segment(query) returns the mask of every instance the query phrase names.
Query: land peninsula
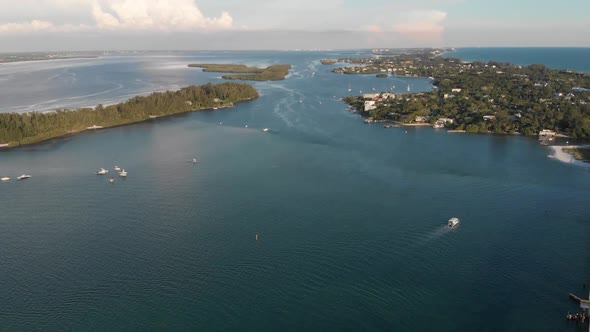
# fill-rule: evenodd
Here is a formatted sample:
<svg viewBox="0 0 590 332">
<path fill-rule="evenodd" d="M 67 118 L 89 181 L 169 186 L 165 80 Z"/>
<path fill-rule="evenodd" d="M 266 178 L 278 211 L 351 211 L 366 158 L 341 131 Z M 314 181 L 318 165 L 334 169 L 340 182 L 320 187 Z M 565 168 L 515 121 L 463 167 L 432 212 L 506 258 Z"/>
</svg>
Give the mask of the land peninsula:
<svg viewBox="0 0 590 332">
<path fill-rule="evenodd" d="M 344 101 L 366 118 L 365 122 L 397 122 L 401 124 L 430 125 L 436 128 L 447 128 L 458 132 L 534 135 L 550 140 L 559 135 L 580 138 L 590 138 L 590 74 L 550 69 L 542 65 L 518 66 L 507 63 L 493 62 L 467 62 L 454 58 L 440 56 L 446 49 L 423 49 L 397 55 L 354 59 L 339 59 L 335 61 L 355 64 L 355 66 L 333 68 L 333 73 L 352 74 L 369 74 L 380 73 L 394 76 L 431 78 L 433 85 L 433 92 L 395 94 L 386 92 L 345 97 Z M 324 61 L 327 65 L 333 61 Z"/>
<path fill-rule="evenodd" d="M 99 105 L 94 108 L 85 108 L 74 110 L 61 110 L 45 113 L 0 113 L 0 147 L 13 147 L 35 143 L 88 130 L 125 125 L 171 115 L 203 110 L 231 107 L 237 103 L 257 98 L 259 94 L 251 85 L 238 83 L 208 84 L 200 86 L 189 86 L 176 91 L 157 92 L 146 96 L 140 96 L 134 97 L 125 102 L 107 106 Z"/>
<path fill-rule="evenodd" d="M 187 66 L 192 67 L 203 68 L 203 71 L 209 72 L 230 73 L 235 75 L 223 75 L 222 79 L 237 80 L 268 81 L 284 80 L 288 74 L 292 66 L 288 64 L 272 65 L 265 68 L 249 67 L 245 65 L 231 64 L 190 64 Z"/>
</svg>

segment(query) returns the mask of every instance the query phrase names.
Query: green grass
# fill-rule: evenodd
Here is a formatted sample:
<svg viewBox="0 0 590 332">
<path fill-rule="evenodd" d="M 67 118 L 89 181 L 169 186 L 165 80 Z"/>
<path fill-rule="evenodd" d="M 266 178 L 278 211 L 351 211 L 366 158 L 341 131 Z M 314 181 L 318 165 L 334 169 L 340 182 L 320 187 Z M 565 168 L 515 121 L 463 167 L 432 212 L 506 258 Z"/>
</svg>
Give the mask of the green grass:
<svg viewBox="0 0 590 332">
<path fill-rule="evenodd" d="M 237 80 L 269 81 L 284 80 L 292 66 L 288 64 L 278 65 L 273 65 L 265 68 L 249 67 L 245 65 L 229 64 L 189 64 L 188 67 L 194 67 L 203 68 L 203 71 L 210 72 L 217 72 L 235 74 L 233 75 L 223 75 L 222 79 Z"/>
</svg>

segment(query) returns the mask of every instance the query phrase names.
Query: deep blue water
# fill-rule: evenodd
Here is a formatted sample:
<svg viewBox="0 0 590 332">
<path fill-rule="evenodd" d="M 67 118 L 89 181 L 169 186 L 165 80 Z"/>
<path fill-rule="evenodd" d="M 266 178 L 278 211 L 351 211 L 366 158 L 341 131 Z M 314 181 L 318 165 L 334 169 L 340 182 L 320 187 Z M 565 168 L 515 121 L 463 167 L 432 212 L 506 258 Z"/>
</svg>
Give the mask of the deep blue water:
<svg viewBox="0 0 590 332">
<path fill-rule="evenodd" d="M 541 47 L 533 48 L 529 47 L 527 48 L 459 48 L 454 52 L 447 53 L 445 56 L 459 58 L 466 61 L 481 61 L 486 62 L 490 61 L 507 62 L 520 65 L 543 64 L 551 68 L 577 71 L 582 72 L 590 72 L 590 48 L 561 48 Z"/>
<path fill-rule="evenodd" d="M 194 113 L 128 126 L 97 131 L 0 153 L 0 177 L 32 173 L 31 180 L 0 183 L 0 329 L 8 330 L 375 331 L 578 331 L 563 316 L 577 307 L 567 299 L 567 292 L 585 293 L 581 285 L 590 278 L 590 222 L 590 171 L 547 158 L 548 150 L 533 139 L 507 136 L 449 134 L 429 128 L 385 129 L 378 125 L 365 125 L 338 100 L 350 85 L 355 91 L 396 90 L 428 91 L 429 80 L 335 75 L 318 60 L 350 54 L 279 52 L 203 52 L 21 64 L 0 68 L 0 109 L 19 110 L 114 102 L 133 94 L 211 81 L 220 82 L 218 75 L 184 67 L 187 62 L 238 62 L 253 65 L 293 63 L 292 75 L 285 81 L 254 83 L 263 96 L 232 109 Z M 109 185 L 107 178 L 92 174 L 99 168 L 126 167 L 130 176 Z M 445 222 L 454 215 L 463 219 L 459 228 L 449 231 Z M 38 93 L 23 93 L 17 87 L 27 86 Z"/>
</svg>

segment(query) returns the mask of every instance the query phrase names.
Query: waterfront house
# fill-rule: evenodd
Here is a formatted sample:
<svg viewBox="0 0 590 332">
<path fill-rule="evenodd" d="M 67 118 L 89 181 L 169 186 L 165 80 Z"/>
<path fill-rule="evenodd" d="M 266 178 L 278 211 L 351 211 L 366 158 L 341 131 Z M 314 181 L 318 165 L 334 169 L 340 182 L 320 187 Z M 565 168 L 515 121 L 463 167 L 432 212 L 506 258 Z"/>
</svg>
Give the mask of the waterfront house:
<svg viewBox="0 0 590 332">
<path fill-rule="evenodd" d="M 364 102 L 364 111 L 368 111 L 376 109 L 376 102 L 372 100 L 369 100 Z"/>
<path fill-rule="evenodd" d="M 539 132 L 539 137 L 552 137 L 556 135 L 556 132 L 551 130 L 544 129 Z"/>
<path fill-rule="evenodd" d="M 415 121 L 415 122 L 419 123 L 423 123 L 429 121 L 430 116 L 416 116 Z"/>
</svg>

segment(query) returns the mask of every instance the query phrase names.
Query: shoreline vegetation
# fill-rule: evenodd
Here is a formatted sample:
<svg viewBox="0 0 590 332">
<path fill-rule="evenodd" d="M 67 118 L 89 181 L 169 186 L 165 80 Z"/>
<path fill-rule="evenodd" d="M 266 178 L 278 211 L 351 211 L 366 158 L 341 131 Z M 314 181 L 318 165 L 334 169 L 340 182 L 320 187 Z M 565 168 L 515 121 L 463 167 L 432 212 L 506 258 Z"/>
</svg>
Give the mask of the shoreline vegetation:
<svg viewBox="0 0 590 332">
<path fill-rule="evenodd" d="M 189 86 L 176 91 L 156 92 L 146 96 L 136 96 L 124 102 L 108 106 L 98 105 L 94 108 L 84 108 L 73 110 L 61 110 L 43 113 L 34 112 L 26 113 L 0 113 L 0 148 L 11 148 L 36 143 L 85 131 L 125 125 L 141 122 L 166 116 L 210 109 L 218 109 L 232 107 L 238 103 L 254 99 L 259 97 L 258 91 L 249 84 L 227 82 L 220 84 L 209 83 L 201 86 Z"/>
<path fill-rule="evenodd" d="M 188 67 L 202 68 L 206 72 L 230 73 L 234 75 L 223 75 L 221 78 L 231 80 L 241 80 L 264 81 L 271 81 L 284 80 L 288 74 L 291 68 L 291 64 L 272 65 L 265 68 L 249 67 L 245 65 L 233 64 L 189 64 Z"/>
<path fill-rule="evenodd" d="M 579 166 L 590 167 L 590 145 L 570 145 L 562 146 L 557 145 L 549 147 L 554 152 L 547 157 L 553 158 L 561 162 L 567 163 Z"/>
<path fill-rule="evenodd" d="M 586 145 L 582 146 L 575 146 L 565 147 L 563 148 L 563 152 L 567 153 L 573 156 L 576 160 L 581 161 L 587 163 L 586 166 L 590 166 L 590 146 Z"/>
<path fill-rule="evenodd" d="M 590 74 L 550 69 L 542 65 L 518 66 L 509 63 L 489 62 L 467 62 L 455 58 L 439 56 L 447 49 L 413 49 L 407 53 L 391 56 L 322 60 L 323 64 L 343 63 L 356 64 L 352 66 L 334 68 L 331 72 L 345 74 L 369 74 L 380 73 L 400 77 L 417 77 L 430 78 L 434 84 L 432 92 L 411 93 L 409 84 L 407 93 L 385 92 L 346 97 L 342 99 L 370 123 L 377 122 L 399 122 L 403 124 L 421 123 L 438 128 L 446 128 L 456 132 L 525 135 L 530 136 L 539 134 L 543 139 L 551 140 L 556 137 L 590 138 Z"/>
</svg>

